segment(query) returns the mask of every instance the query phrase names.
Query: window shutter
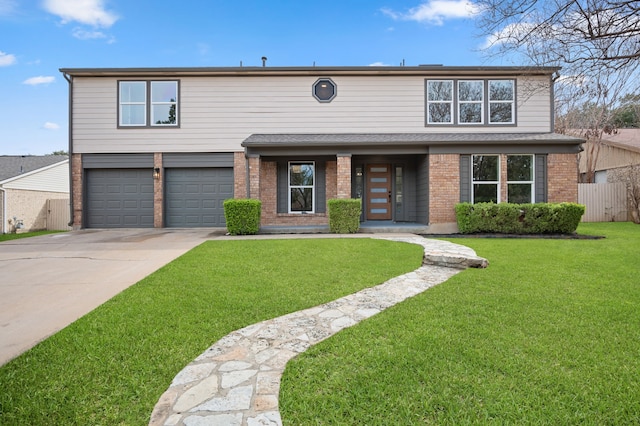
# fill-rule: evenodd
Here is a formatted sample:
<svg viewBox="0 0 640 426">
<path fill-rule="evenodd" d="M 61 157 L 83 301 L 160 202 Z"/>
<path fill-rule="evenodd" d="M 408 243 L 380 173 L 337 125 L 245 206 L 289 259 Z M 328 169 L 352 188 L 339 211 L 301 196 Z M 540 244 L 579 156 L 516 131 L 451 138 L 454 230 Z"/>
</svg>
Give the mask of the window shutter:
<svg viewBox="0 0 640 426">
<path fill-rule="evenodd" d="M 471 202 L 471 155 L 460 155 L 460 202 Z"/>
<path fill-rule="evenodd" d="M 547 154 L 539 154 L 535 156 L 535 203 L 547 202 Z"/>
<path fill-rule="evenodd" d="M 277 161 L 277 213 L 288 213 L 288 163 L 285 161 Z"/>
<path fill-rule="evenodd" d="M 326 161 L 316 161 L 315 166 L 316 167 L 315 174 L 316 183 L 315 188 L 316 193 L 315 194 L 316 199 L 315 200 L 316 203 L 315 210 L 316 213 L 326 213 Z"/>
</svg>

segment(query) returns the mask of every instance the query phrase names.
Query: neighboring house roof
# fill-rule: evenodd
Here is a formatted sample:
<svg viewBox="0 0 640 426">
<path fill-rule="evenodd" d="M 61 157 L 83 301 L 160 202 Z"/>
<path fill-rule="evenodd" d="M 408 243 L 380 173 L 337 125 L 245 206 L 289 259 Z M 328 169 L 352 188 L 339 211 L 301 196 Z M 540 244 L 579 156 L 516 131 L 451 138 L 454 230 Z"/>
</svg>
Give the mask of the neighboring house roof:
<svg viewBox="0 0 640 426">
<path fill-rule="evenodd" d="M 603 143 L 618 148 L 640 153 L 640 129 L 617 129 L 614 134 L 608 135 L 607 134 L 603 135 Z"/>
<path fill-rule="evenodd" d="M 7 180 L 17 177 L 26 173 L 28 173 L 68 160 L 68 156 L 64 155 L 49 155 L 43 156 L 21 155 L 23 156 L 0 155 L 0 184 Z"/>
</svg>

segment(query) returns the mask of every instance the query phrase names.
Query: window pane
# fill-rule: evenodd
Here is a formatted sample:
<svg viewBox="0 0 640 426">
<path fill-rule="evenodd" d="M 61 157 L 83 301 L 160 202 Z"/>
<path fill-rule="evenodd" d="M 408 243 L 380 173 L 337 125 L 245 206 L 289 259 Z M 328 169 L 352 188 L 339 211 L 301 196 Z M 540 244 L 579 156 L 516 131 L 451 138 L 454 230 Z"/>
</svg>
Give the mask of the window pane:
<svg viewBox="0 0 640 426">
<path fill-rule="evenodd" d="M 474 184 L 474 192 L 473 197 L 474 203 L 487 202 L 492 202 L 497 203 L 498 199 L 497 193 L 498 185 L 496 184 Z"/>
<path fill-rule="evenodd" d="M 480 103 L 465 103 L 460 105 L 460 115 L 459 119 L 461 123 L 482 123 L 482 108 Z"/>
<path fill-rule="evenodd" d="M 511 103 L 490 103 L 490 123 L 509 123 L 513 122 L 512 105 Z"/>
<path fill-rule="evenodd" d="M 473 155 L 473 181 L 498 181 L 498 156 L 492 155 Z"/>
<path fill-rule="evenodd" d="M 514 94 L 513 81 L 509 80 L 499 80 L 495 81 L 489 81 L 489 101 L 496 101 L 500 100 L 505 101 L 514 101 Z"/>
<path fill-rule="evenodd" d="M 143 126 L 146 124 L 145 119 L 145 105 L 121 105 L 120 122 L 121 125 L 139 125 Z"/>
<path fill-rule="evenodd" d="M 291 188 L 291 211 L 296 212 L 302 211 L 306 211 L 310 212 L 313 211 L 313 190 L 310 188 Z"/>
<path fill-rule="evenodd" d="M 428 122 L 431 123 L 452 123 L 451 114 L 451 104 L 447 103 L 430 103 L 428 113 L 429 113 Z"/>
<path fill-rule="evenodd" d="M 530 155 L 509 155 L 507 158 L 507 181 L 533 181 L 533 157 Z"/>
<path fill-rule="evenodd" d="M 482 101 L 483 97 L 483 82 L 479 81 L 460 81 L 458 87 L 458 99 L 461 101 Z"/>
<path fill-rule="evenodd" d="M 531 184 L 508 184 L 508 193 L 507 195 L 509 203 L 531 203 L 532 201 Z"/>
<path fill-rule="evenodd" d="M 162 102 L 177 102 L 177 82 L 172 81 L 170 82 L 151 82 L 151 99 L 153 103 Z"/>
<path fill-rule="evenodd" d="M 428 101 L 452 101 L 453 97 L 453 81 L 428 81 Z"/>
<path fill-rule="evenodd" d="M 164 125 L 175 124 L 177 123 L 176 116 L 176 105 L 174 104 L 171 105 L 167 104 L 161 104 L 157 105 L 152 105 L 152 122 L 157 125 Z"/>
<path fill-rule="evenodd" d="M 129 103 L 133 102 L 138 103 L 146 103 L 146 82 L 120 82 L 120 103 Z"/>
<path fill-rule="evenodd" d="M 291 163 L 289 173 L 291 186 L 312 186 L 314 183 L 314 169 L 313 164 L 307 163 Z"/>
</svg>

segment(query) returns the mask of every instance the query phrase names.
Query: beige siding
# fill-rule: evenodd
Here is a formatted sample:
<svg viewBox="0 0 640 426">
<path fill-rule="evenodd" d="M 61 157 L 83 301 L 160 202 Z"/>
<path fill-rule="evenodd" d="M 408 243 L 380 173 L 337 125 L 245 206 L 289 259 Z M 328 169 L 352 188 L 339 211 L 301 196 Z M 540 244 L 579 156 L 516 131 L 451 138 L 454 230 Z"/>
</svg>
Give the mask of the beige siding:
<svg viewBox="0 0 640 426">
<path fill-rule="evenodd" d="M 179 128 L 117 129 L 117 78 L 74 78 L 73 117 L 74 151 L 78 153 L 139 152 L 229 152 L 242 150 L 240 143 L 253 133 L 317 133 L 474 132 L 549 132 L 551 112 L 548 78 L 532 77 L 518 81 L 517 126 L 450 127 L 425 127 L 425 76 L 338 76 L 331 79 L 337 84 L 337 96 L 331 103 L 319 103 L 311 94 L 311 87 L 318 77 L 312 76 L 277 77 L 187 77 L 180 80 Z"/>
<path fill-rule="evenodd" d="M 52 192 L 69 193 L 69 165 L 67 160 L 65 162 L 54 165 L 51 167 L 41 169 L 35 172 L 20 176 L 2 186 L 8 189 L 13 189 L 37 191 L 45 191 Z"/>
</svg>

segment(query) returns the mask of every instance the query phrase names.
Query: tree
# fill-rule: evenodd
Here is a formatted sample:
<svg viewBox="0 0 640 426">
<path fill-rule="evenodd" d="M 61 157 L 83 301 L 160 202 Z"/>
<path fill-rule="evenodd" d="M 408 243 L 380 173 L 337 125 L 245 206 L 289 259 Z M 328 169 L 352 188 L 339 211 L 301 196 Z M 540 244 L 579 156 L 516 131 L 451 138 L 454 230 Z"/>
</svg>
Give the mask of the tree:
<svg viewBox="0 0 640 426">
<path fill-rule="evenodd" d="M 636 66 L 640 56 L 640 1 L 599 0 L 548 0 L 544 1 L 528 0 L 481 0 L 476 2 L 481 11 L 478 22 L 482 33 L 489 37 L 490 47 L 497 47 L 501 53 L 524 49 L 533 49 L 546 55 L 550 61 L 593 72 L 613 71 L 630 66 Z"/>
<path fill-rule="evenodd" d="M 480 31 L 489 39 L 485 53 L 489 55 L 509 56 L 516 62 L 540 66 L 561 66 L 563 75 L 558 74 L 554 76 L 556 91 L 556 131 L 578 135 L 588 140 L 587 148 L 581 155 L 586 156 L 588 168 L 587 181 L 594 182 L 595 167 L 603 135 L 612 131 L 614 127 L 613 112 L 625 94 L 640 92 L 640 1 L 586 0 L 547 0 L 543 1 L 525 0 L 481 0 L 477 2 L 481 12 L 478 18 Z"/>
</svg>

